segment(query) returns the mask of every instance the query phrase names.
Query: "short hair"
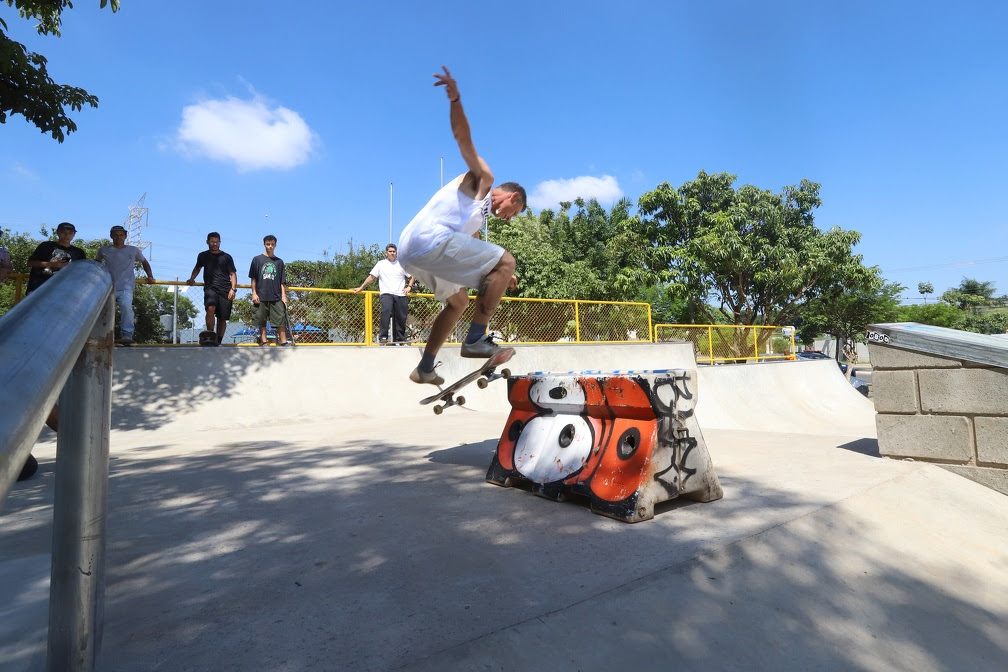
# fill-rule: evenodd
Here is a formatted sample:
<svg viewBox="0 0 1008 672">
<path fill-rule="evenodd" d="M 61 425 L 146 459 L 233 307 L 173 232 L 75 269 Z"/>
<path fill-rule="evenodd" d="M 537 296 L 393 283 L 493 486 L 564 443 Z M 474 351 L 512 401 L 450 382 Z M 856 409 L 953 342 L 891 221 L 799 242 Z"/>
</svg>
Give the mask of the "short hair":
<svg viewBox="0 0 1008 672">
<path fill-rule="evenodd" d="M 219 233 L 215 231 L 213 231 L 207 234 L 207 241 L 212 238 L 217 238 L 219 241 L 221 237 Z"/>
<path fill-rule="evenodd" d="M 510 193 L 518 193 L 519 195 L 523 212 L 527 207 L 527 197 L 525 189 L 516 182 L 506 182 L 499 185 L 499 188 Z"/>
<path fill-rule="evenodd" d="M 273 235 L 269 234 L 263 237 L 263 243 L 269 242 L 273 242 L 275 243 L 277 242 L 277 238 Z"/>
<path fill-rule="evenodd" d="M 386 251 L 390 248 L 396 251 L 397 251 L 397 247 L 394 243 L 390 243 L 385 246 L 385 251 Z"/>
</svg>

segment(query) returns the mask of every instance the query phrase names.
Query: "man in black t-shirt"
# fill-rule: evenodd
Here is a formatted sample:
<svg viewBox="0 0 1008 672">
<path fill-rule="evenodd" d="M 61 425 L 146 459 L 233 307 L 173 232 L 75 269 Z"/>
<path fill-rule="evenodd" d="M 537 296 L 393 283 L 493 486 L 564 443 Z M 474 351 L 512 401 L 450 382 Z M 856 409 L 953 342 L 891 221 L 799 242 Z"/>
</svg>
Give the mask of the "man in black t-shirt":
<svg viewBox="0 0 1008 672">
<path fill-rule="evenodd" d="M 232 256 L 220 250 L 220 234 L 212 231 L 207 237 L 208 250 L 200 253 L 187 284 L 193 286 L 199 271 L 203 268 L 204 292 L 204 304 L 206 311 L 206 331 L 215 331 L 215 321 L 218 346 L 223 339 L 237 287 L 236 269 Z"/>
<path fill-rule="evenodd" d="M 71 244 L 76 232 L 74 225 L 68 222 L 62 222 L 56 227 L 57 241 L 46 241 L 38 245 L 29 258 L 28 263 L 30 270 L 26 293 L 30 293 L 39 287 L 55 273 L 73 261 L 86 259 L 86 254 L 84 250 Z"/>
</svg>

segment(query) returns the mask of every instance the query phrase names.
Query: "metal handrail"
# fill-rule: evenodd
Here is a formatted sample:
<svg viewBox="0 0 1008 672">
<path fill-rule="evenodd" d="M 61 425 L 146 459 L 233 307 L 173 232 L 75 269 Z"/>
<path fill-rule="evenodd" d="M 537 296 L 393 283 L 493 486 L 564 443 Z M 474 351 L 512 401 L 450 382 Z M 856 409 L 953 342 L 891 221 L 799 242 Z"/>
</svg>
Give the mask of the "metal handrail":
<svg viewBox="0 0 1008 672">
<path fill-rule="evenodd" d="M 59 425 L 54 486 L 53 531 L 47 670 L 93 670 L 100 651 L 103 630 L 104 580 L 114 313 L 115 306 L 111 277 L 102 266 L 92 261 L 77 261 L 64 268 L 0 318 L 0 434 L 0 507 L 6 500 L 54 403 L 59 399 Z"/>
</svg>

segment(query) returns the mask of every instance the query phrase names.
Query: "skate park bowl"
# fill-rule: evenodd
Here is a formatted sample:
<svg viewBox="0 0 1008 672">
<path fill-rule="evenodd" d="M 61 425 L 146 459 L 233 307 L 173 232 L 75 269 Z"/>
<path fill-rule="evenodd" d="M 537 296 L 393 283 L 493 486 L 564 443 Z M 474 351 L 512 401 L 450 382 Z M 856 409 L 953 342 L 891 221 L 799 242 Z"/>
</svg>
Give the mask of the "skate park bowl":
<svg viewBox="0 0 1008 672">
<path fill-rule="evenodd" d="M 633 525 L 484 481 L 510 410 L 505 381 L 466 388 L 467 404 L 438 416 L 417 402 L 431 391 L 406 379 L 421 355 L 414 347 L 266 348 L 116 348 L 108 500 L 105 624 L 99 668 L 107 672 L 214 670 L 614 670 L 1005 670 L 1008 654 L 1003 630 L 1008 621 L 1008 498 L 932 464 L 879 457 L 871 403 L 852 390 L 831 360 L 697 367 L 689 344 L 520 346 L 508 366 L 514 373 L 695 369 L 697 378 L 696 418 L 724 496 L 703 504 L 680 497 L 655 506 L 654 519 Z M 0 672 L 44 669 L 55 444 L 47 429 L 32 449 L 41 466 L 35 478 L 15 484 L 0 519 Z M 446 347 L 439 370 L 449 382 L 479 365 Z"/>
</svg>

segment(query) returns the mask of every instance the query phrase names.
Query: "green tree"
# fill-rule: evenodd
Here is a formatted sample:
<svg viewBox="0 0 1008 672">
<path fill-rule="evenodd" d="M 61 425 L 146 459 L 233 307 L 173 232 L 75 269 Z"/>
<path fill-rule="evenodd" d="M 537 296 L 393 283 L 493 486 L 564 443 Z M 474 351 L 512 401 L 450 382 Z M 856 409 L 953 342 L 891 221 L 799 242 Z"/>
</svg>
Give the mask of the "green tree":
<svg viewBox="0 0 1008 672">
<path fill-rule="evenodd" d="M 797 320 L 811 301 L 829 295 L 838 296 L 842 291 L 865 291 L 871 288 L 876 276 L 851 249 L 860 239 L 860 233 L 835 227 L 824 232 L 815 225 L 813 211 L 821 205 L 818 184 L 803 179 L 798 186 L 786 186 L 779 195 L 750 185 L 734 189 L 735 176 L 727 173 L 711 174 L 701 171 L 696 179 L 675 189 L 666 182 L 639 198 L 640 229 L 648 244 L 641 272 L 654 282 L 668 281 L 678 295 L 688 297 L 698 319 L 713 323 L 718 310 L 728 314 L 733 324 L 790 324 Z"/>
<path fill-rule="evenodd" d="M 138 343 L 162 343 L 164 338 L 164 330 L 160 320 L 161 315 L 171 315 L 174 308 L 174 294 L 165 287 L 156 285 L 137 284 L 134 293 L 135 328 L 133 340 Z M 177 330 L 193 327 L 193 319 L 197 313 L 196 307 L 188 297 L 180 293 L 178 297 L 177 310 Z"/>
<path fill-rule="evenodd" d="M 809 304 L 803 316 L 804 320 L 800 334 L 804 341 L 809 331 L 814 330 L 817 334 L 826 333 L 834 335 L 841 347 L 849 340 L 864 342 L 864 335 L 869 324 L 895 321 L 899 314 L 899 296 L 907 288 L 897 283 L 885 283 L 876 267 L 872 267 L 873 279 L 867 287 L 851 290 L 839 290 L 825 294 Z M 836 352 L 839 358 L 840 347 Z"/>
<path fill-rule="evenodd" d="M 632 202 L 625 198 L 616 202 L 608 211 L 595 200 L 578 198 L 572 202 L 562 203 L 559 211 L 546 209 L 537 214 L 525 213 L 512 218 L 510 223 L 494 218 L 489 222 L 490 239 L 512 252 L 516 259 L 516 274 L 520 280 L 517 295 L 526 297 L 624 301 L 635 299 L 644 286 L 637 272 L 644 242 L 639 233 L 637 218 L 631 214 Z"/>
<path fill-rule="evenodd" d="M 920 282 L 918 285 L 918 291 L 924 298 L 925 305 L 927 302 L 927 294 L 934 294 L 934 287 L 932 283 L 928 282 Z"/>
<path fill-rule="evenodd" d="M 949 328 L 953 328 L 962 316 L 963 312 L 954 306 L 943 302 L 926 305 L 913 305 L 899 306 L 896 321 L 903 322 L 913 322 Z"/>
<path fill-rule="evenodd" d="M 384 248 L 375 243 L 367 246 L 361 243 L 355 243 L 352 238 L 347 241 L 347 253 L 334 253 L 330 262 L 325 262 L 330 264 L 320 283 L 322 287 L 337 289 L 351 289 L 360 285 L 377 262 L 384 257 Z"/>
<path fill-rule="evenodd" d="M 991 300 L 995 291 L 995 283 L 992 281 L 987 281 L 981 282 L 972 278 L 963 278 L 957 290 L 964 294 L 979 296 L 986 300 Z"/>
<path fill-rule="evenodd" d="M 8 37 L 8 24 L 0 18 L 0 123 L 5 123 L 9 114 L 20 114 L 29 122 L 62 143 L 66 135 L 77 130 L 76 124 L 68 115 L 68 108 L 79 112 L 85 104 L 97 109 L 99 99 L 82 88 L 56 83 L 50 76 L 47 69 L 47 59 L 40 54 L 30 51 L 22 44 Z M 7 7 L 16 7 L 20 18 L 37 21 L 36 29 L 39 34 L 60 37 L 62 11 L 73 6 L 71 0 L 6 0 Z M 100 0 L 100 8 L 110 6 L 113 13 L 119 10 L 120 0 Z"/>
</svg>

